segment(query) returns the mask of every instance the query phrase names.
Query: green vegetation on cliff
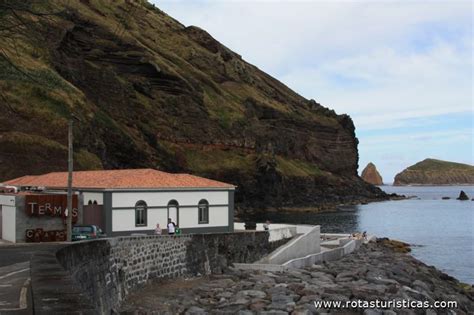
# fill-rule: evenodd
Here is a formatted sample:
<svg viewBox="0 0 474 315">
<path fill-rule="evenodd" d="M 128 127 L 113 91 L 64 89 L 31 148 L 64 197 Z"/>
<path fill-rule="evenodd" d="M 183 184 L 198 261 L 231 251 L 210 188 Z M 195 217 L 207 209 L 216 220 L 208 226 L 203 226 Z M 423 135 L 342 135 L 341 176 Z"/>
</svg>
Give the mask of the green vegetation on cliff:
<svg viewBox="0 0 474 315">
<path fill-rule="evenodd" d="M 474 166 L 465 164 L 428 158 L 409 167 L 395 176 L 394 185 L 445 185 L 468 184 L 474 184 Z"/>
<path fill-rule="evenodd" d="M 444 171 L 456 169 L 457 170 L 461 170 L 472 171 L 474 170 L 474 166 L 466 164 L 459 163 L 433 159 L 428 158 L 411 166 L 407 168 L 408 170 L 419 171 Z"/>
</svg>

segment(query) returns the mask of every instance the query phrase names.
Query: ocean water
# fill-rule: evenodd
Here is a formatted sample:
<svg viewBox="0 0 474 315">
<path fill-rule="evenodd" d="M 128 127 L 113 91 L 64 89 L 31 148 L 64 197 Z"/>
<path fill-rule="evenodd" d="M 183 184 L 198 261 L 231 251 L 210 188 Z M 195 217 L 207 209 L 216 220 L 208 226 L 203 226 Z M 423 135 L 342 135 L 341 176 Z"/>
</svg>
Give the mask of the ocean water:
<svg viewBox="0 0 474 315">
<path fill-rule="evenodd" d="M 412 244 L 412 255 L 429 265 L 432 265 L 466 283 L 474 284 L 474 201 L 460 201 L 456 200 L 461 190 L 465 191 L 470 198 L 474 198 L 474 186 L 406 186 L 402 187 L 388 186 L 379 186 L 388 193 L 395 193 L 418 197 L 406 200 L 377 202 L 364 205 L 342 207 L 338 212 L 316 214 L 312 213 L 268 213 L 268 218 L 273 222 L 320 224 L 322 232 L 346 233 L 366 231 L 379 237 L 387 237 L 400 240 Z M 441 200 L 444 196 L 452 198 L 449 200 Z"/>
</svg>

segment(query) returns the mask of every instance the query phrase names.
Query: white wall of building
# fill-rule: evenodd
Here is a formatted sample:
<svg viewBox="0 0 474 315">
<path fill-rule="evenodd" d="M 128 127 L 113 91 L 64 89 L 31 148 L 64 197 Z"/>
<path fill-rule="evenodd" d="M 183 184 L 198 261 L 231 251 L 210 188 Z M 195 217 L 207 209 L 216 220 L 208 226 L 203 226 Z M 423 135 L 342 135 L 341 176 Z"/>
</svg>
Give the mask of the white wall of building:
<svg viewBox="0 0 474 315">
<path fill-rule="evenodd" d="M 142 200 L 147 203 L 148 207 L 163 206 L 167 206 L 170 200 L 177 200 L 180 206 L 187 205 L 196 205 L 196 208 L 201 199 L 206 199 L 210 205 L 228 205 L 228 191 L 162 191 L 164 192 L 156 191 L 151 192 L 112 192 L 112 208 L 121 207 L 129 207 L 134 208 L 137 201 Z"/>
<path fill-rule="evenodd" d="M 1 222 L 2 226 L 2 235 L 0 235 L 0 238 L 12 242 L 16 242 L 16 210 L 15 195 L 0 195 L 0 204 L 2 211 L 2 218 Z"/>
<path fill-rule="evenodd" d="M 8 241 L 12 242 L 16 242 L 16 208 L 17 207 L 13 206 L 2 205 L 2 233 L 1 238 Z"/>
<path fill-rule="evenodd" d="M 166 229 L 168 214 L 166 208 L 161 208 L 157 209 L 147 209 L 147 226 L 135 226 L 135 209 L 128 209 L 112 210 L 112 232 L 129 231 L 137 230 L 138 231 L 154 229 L 157 223 L 159 223 L 162 229 Z M 209 223 L 205 224 L 199 224 L 198 219 L 198 207 L 195 208 L 179 208 L 179 218 L 178 223 L 180 228 L 198 228 L 211 227 L 228 226 L 228 207 L 209 207 Z"/>
<path fill-rule="evenodd" d="M 84 205 L 88 205 L 89 201 L 90 201 L 93 203 L 96 200 L 98 205 L 103 205 L 103 193 L 99 192 L 83 192 L 83 199 Z"/>
<path fill-rule="evenodd" d="M 176 200 L 179 204 L 178 223 L 179 227 L 184 229 L 189 228 L 224 227 L 229 225 L 229 191 L 167 191 L 159 192 L 156 191 L 152 192 L 112 192 L 112 232 L 150 230 L 155 228 L 158 222 L 163 229 L 166 229 L 168 214 L 167 204 L 172 200 Z M 135 204 L 141 200 L 145 201 L 148 207 L 147 214 L 147 226 L 135 226 Z M 198 215 L 198 202 L 203 199 L 207 200 L 209 204 L 209 222 L 205 224 L 199 224 Z M 162 207 L 155 209 L 153 207 Z"/>
<path fill-rule="evenodd" d="M 228 226 L 228 207 L 212 207 L 212 205 L 209 209 L 209 223 L 205 224 L 200 224 L 198 218 L 198 208 L 179 208 L 179 226 L 182 228 L 196 228 L 209 227 Z"/>
<path fill-rule="evenodd" d="M 135 226 L 135 209 L 128 209 L 126 210 L 112 210 L 112 232 L 131 231 L 140 231 L 154 229 L 157 223 L 159 223 L 162 229 L 166 229 L 167 219 L 167 209 L 147 209 L 147 226 Z"/>
<path fill-rule="evenodd" d="M 0 195 L 0 205 L 11 206 L 15 206 L 15 195 Z"/>
</svg>

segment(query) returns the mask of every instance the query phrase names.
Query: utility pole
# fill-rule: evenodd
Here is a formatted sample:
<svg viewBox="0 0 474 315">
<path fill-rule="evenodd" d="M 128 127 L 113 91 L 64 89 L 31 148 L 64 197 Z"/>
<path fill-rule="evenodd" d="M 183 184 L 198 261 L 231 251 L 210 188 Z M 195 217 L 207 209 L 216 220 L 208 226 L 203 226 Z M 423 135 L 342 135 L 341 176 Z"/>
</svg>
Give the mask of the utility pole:
<svg viewBox="0 0 474 315">
<path fill-rule="evenodd" d="M 73 118 L 71 117 L 68 124 L 68 175 L 67 206 L 67 241 L 71 243 L 72 237 L 72 228 L 73 198 L 72 191 L 73 169 Z"/>
</svg>

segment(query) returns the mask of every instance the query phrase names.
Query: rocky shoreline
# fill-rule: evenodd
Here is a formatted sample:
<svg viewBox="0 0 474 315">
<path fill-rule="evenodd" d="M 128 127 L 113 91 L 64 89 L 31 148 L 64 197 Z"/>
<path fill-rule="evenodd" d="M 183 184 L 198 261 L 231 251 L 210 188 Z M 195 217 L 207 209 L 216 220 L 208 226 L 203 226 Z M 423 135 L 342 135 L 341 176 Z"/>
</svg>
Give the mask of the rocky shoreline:
<svg viewBox="0 0 474 315">
<path fill-rule="evenodd" d="M 409 249 L 406 244 L 386 239 L 378 239 L 377 241 L 363 246 L 357 251 L 337 261 L 322 264 L 303 269 L 291 270 L 282 273 L 261 271 L 240 271 L 230 267 L 224 274 L 206 277 L 150 283 L 142 289 L 129 295 L 122 306 L 120 312 L 127 314 L 324 314 L 474 314 L 474 293 L 473 286 L 464 284 L 431 266 L 426 265 L 406 253 Z M 395 300 L 442 301 L 456 301 L 459 307 L 451 310 L 443 309 L 352 309 L 348 310 L 316 308 L 314 302 L 324 300 L 344 301 L 349 300 L 361 300 L 370 301 L 375 300 Z"/>
<path fill-rule="evenodd" d="M 359 205 L 366 205 L 373 202 L 392 201 L 411 199 L 416 198 L 416 196 L 411 196 L 399 195 L 395 193 L 390 194 L 386 194 L 386 196 L 382 198 L 362 198 L 342 203 L 338 202 L 326 203 L 318 206 L 302 207 L 304 206 L 298 207 L 295 206 L 291 207 L 281 207 L 277 208 L 271 207 L 265 209 L 265 211 L 257 210 L 244 213 L 240 213 L 237 217 L 241 220 L 249 219 L 252 220 L 257 220 L 257 221 L 266 219 L 265 214 L 272 213 L 327 213 L 334 212 L 338 211 L 347 207 Z"/>
</svg>

